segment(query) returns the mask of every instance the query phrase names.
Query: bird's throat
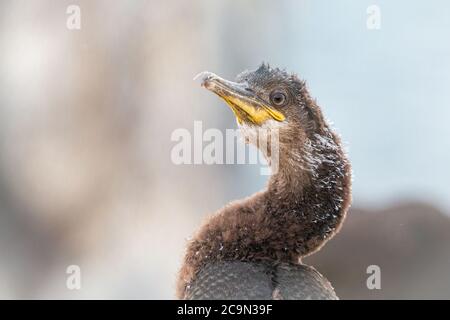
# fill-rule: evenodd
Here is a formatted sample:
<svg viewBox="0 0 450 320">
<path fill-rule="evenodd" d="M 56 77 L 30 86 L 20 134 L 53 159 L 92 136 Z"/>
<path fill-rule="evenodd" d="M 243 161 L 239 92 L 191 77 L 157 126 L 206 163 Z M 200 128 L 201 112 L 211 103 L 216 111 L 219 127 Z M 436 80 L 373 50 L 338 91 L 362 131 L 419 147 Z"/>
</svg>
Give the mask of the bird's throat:
<svg viewBox="0 0 450 320">
<path fill-rule="evenodd" d="M 284 248 L 289 252 L 295 252 L 300 258 L 316 251 L 338 231 L 345 217 L 346 212 L 350 204 L 350 190 L 351 186 L 350 165 L 341 147 L 339 138 L 327 128 L 323 135 L 313 135 L 298 146 L 292 145 L 290 150 L 285 150 L 280 153 L 280 162 L 278 172 L 270 178 L 267 189 L 264 194 L 265 213 L 274 229 L 273 234 L 273 242 L 278 245 L 284 241 Z M 281 235 L 290 235 L 285 239 Z"/>
<path fill-rule="evenodd" d="M 206 221 L 189 245 L 184 265 L 181 271 L 178 291 L 181 296 L 198 271 L 206 264 L 221 261 L 237 261 L 260 262 L 275 265 L 279 263 L 299 263 L 301 258 L 318 250 L 339 230 L 350 204 L 350 166 L 341 148 L 339 139 L 334 133 L 326 130 L 324 135 L 314 135 L 302 141 L 300 145 L 291 144 L 288 150 L 281 150 L 279 171 L 271 176 L 267 188 L 249 198 L 231 203 Z"/>
</svg>

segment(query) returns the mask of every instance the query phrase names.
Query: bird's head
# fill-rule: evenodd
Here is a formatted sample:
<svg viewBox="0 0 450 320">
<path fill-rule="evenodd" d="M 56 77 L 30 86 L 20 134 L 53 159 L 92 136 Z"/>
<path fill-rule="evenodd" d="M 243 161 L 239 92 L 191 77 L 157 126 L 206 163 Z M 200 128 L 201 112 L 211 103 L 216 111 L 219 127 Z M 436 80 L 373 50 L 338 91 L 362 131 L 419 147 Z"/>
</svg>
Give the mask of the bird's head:
<svg viewBox="0 0 450 320">
<path fill-rule="evenodd" d="M 316 133 L 320 134 L 325 125 L 321 111 L 309 95 L 305 83 L 296 76 L 279 69 L 270 67 L 263 63 L 257 70 L 244 72 L 237 76 L 236 82 L 229 81 L 209 72 L 203 73 L 202 85 L 222 98 L 227 103 L 234 113 L 239 125 L 246 135 L 261 131 L 260 129 L 279 129 L 280 140 L 292 142 L 293 137 L 304 140 Z"/>
</svg>

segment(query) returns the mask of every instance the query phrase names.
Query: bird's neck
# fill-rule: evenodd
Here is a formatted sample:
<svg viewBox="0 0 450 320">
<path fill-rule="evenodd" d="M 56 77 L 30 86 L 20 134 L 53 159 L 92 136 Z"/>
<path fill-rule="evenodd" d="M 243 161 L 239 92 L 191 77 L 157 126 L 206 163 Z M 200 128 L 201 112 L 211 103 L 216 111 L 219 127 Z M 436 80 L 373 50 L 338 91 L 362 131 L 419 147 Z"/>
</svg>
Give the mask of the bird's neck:
<svg viewBox="0 0 450 320">
<path fill-rule="evenodd" d="M 327 240 L 331 238 L 340 227 L 350 203 L 350 191 L 351 187 L 350 166 L 341 147 L 339 138 L 326 126 L 323 131 L 306 138 L 298 145 L 292 143 L 283 148 L 283 144 L 281 144 L 276 172 L 270 178 L 267 189 L 264 193 L 264 213 L 273 228 L 273 240 L 276 245 L 283 243 L 283 249 L 287 252 L 294 253 L 294 260 L 296 255 L 301 257 L 312 253 L 321 247 Z"/>
<path fill-rule="evenodd" d="M 312 253 L 320 248 L 339 229 L 350 203 L 350 167 L 340 146 L 339 139 L 330 130 L 326 130 L 320 135 L 314 135 L 298 145 L 281 143 L 279 162 L 276 173 L 271 176 L 267 189 L 247 199 L 235 202 L 225 207 L 215 215 L 206 221 L 189 245 L 185 263 L 181 271 L 178 292 L 182 293 L 201 267 L 209 262 L 229 260 L 248 261 L 260 261 L 274 264 L 281 262 L 298 263 L 300 258 Z"/>
</svg>

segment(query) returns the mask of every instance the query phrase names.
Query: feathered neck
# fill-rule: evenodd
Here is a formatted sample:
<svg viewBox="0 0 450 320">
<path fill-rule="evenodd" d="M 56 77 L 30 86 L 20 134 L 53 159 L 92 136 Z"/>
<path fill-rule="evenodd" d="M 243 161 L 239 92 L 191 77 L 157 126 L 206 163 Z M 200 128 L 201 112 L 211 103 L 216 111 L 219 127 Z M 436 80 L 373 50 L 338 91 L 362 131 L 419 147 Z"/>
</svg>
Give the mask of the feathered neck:
<svg viewBox="0 0 450 320">
<path fill-rule="evenodd" d="M 183 297 L 186 289 L 193 280 L 197 272 L 206 264 L 221 261 L 243 261 L 273 264 L 284 262 L 298 264 L 301 258 L 316 251 L 340 229 L 350 203 L 350 191 L 351 185 L 350 166 L 341 147 L 339 138 L 327 127 L 320 134 L 313 134 L 308 138 L 280 144 L 279 166 L 270 179 L 266 189 L 248 198 L 231 203 L 207 220 L 190 242 L 180 274 L 178 284 L 178 296 Z"/>
<path fill-rule="evenodd" d="M 340 228 L 351 201 L 351 172 L 350 165 L 342 148 L 339 137 L 330 130 L 327 124 L 320 133 L 315 133 L 305 139 L 298 145 L 294 143 L 280 150 L 278 171 L 270 178 L 267 189 L 264 193 L 265 210 L 275 226 L 279 228 L 276 232 L 283 233 L 283 225 L 289 220 L 294 225 L 289 227 L 296 230 L 295 234 L 299 237 L 299 241 L 295 241 L 291 250 L 302 256 L 308 255 L 319 249 Z M 276 223 L 284 220 L 283 224 Z"/>
</svg>

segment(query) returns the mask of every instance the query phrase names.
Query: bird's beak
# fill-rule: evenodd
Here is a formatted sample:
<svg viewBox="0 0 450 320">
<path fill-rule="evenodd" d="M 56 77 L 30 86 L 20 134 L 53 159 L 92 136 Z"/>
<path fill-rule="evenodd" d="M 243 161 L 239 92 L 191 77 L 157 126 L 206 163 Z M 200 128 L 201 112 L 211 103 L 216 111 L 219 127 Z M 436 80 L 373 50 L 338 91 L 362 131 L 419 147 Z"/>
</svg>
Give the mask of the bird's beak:
<svg viewBox="0 0 450 320">
<path fill-rule="evenodd" d="M 285 120 L 285 116 L 280 112 L 272 108 L 259 98 L 249 89 L 247 84 L 228 81 L 210 72 L 205 72 L 201 74 L 202 78 L 202 86 L 218 95 L 220 97 L 228 104 L 234 113 L 239 124 L 246 123 L 257 125 L 261 125 L 267 120 L 272 119 L 280 122 Z"/>
</svg>

